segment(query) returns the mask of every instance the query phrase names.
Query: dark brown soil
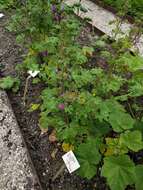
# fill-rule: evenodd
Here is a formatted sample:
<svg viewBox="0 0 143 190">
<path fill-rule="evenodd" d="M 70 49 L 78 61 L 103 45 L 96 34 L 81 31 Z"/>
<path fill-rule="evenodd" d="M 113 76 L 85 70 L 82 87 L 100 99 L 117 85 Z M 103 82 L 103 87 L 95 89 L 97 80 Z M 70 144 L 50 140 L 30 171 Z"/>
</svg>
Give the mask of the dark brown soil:
<svg viewBox="0 0 143 190">
<path fill-rule="evenodd" d="M 27 103 L 25 107 L 22 100 L 26 76 L 26 74 L 22 74 L 20 91 L 16 94 L 9 91 L 8 94 L 14 111 L 17 119 L 30 153 L 31 157 L 44 190 L 95 190 L 93 189 L 100 190 L 106 190 L 108 189 L 102 179 L 97 177 L 92 180 L 88 181 L 77 176 L 75 173 L 70 175 L 65 168 L 63 174 L 52 183 L 51 180 L 63 163 L 61 158 L 64 153 L 63 153 L 59 144 L 55 143 L 51 144 L 48 139 L 48 133 L 42 134 L 39 128 L 38 124 L 39 112 L 37 111 L 32 113 L 28 112 L 31 103 L 36 103 L 40 100 L 38 98 L 43 87 L 42 85 L 34 85 L 30 82 L 28 94 Z M 6 21 L 8 20 L 8 16 L 6 16 L 2 19 L 0 19 L 0 60 L 1 68 L 0 72 L 1 76 L 13 75 L 17 75 L 15 70 L 15 66 L 22 63 L 22 59 L 24 52 L 17 44 L 16 46 L 15 38 L 14 34 L 8 33 L 5 29 Z M 51 156 L 51 154 L 55 149 L 56 147 L 58 151 L 54 160 Z M 79 40 L 83 43 L 87 43 L 86 39 L 82 33 L 83 37 Z"/>
</svg>

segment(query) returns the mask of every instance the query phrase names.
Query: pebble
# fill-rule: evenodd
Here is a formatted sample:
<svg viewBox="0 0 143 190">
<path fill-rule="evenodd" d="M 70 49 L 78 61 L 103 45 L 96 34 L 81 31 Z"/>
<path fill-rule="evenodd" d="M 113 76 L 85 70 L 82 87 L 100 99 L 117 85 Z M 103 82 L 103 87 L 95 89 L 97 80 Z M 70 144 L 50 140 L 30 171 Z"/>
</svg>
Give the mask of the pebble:
<svg viewBox="0 0 143 190">
<path fill-rule="evenodd" d="M 4 117 L 3 118 L 3 113 L 0 113 L 0 121 L 2 121 Z"/>
</svg>

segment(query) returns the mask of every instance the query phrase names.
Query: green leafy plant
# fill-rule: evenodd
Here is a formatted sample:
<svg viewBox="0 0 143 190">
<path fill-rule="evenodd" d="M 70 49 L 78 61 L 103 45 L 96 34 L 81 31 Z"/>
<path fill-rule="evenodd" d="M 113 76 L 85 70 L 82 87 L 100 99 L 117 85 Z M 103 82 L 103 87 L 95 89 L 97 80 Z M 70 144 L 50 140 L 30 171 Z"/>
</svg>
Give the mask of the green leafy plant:
<svg viewBox="0 0 143 190">
<path fill-rule="evenodd" d="M 141 165 L 137 165 L 135 169 L 135 176 L 136 174 L 135 179 L 135 184 L 136 190 L 141 190 L 142 189 L 143 179 L 143 166 Z"/>
<path fill-rule="evenodd" d="M 0 5 L 0 9 L 4 9 L 15 8 L 21 4 L 22 3 L 18 0 L 1 0 Z"/>
<path fill-rule="evenodd" d="M 128 8 L 127 13 L 132 16 L 136 16 L 140 14 L 138 13 L 142 14 L 143 1 L 141 0 L 129 0 L 127 1 L 128 3 Z M 125 5 L 125 1 L 121 0 L 102 0 L 103 3 L 104 1 L 104 3 L 114 7 L 118 10 L 116 11 L 118 11 L 122 10 L 124 5 Z"/>
<path fill-rule="evenodd" d="M 97 167 L 101 160 L 101 156 L 99 152 L 100 139 L 91 139 L 91 138 L 85 143 L 83 143 L 80 145 L 79 146 L 76 152 L 77 152 L 77 156 L 80 162 L 80 163 L 82 166 L 79 171 L 79 173 L 80 175 L 89 179 L 90 179 L 96 175 Z M 91 151 L 92 148 L 92 153 Z"/>
<path fill-rule="evenodd" d="M 135 173 L 135 168 L 134 163 L 130 160 L 129 156 L 125 155 L 120 155 L 122 156 L 116 156 L 118 157 L 111 156 L 104 159 L 104 166 L 103 164 L 101 175 L 107 178 L 108 183 L 111 189 L 114 190 L 119 189 L 117 190 L 122 190 L 126 188 L 128 184 L 129 185 L 132 185 L 134 183 Z"/>
<path fill-rule="evenodd" d="M 128 38 L 118 40 L 118 42 L 112 42 L 106 37 L 100 37 L 93 42 L 92 45 L 84 46 L 80 45 L 77 40 L 83 25 L 73 14 L 73 10 L 77 8 L 81 11 L 81 7 L 76 5 L 72 7 L 65 6 L 62 1 L 46 1 L 27 0 L 25 5 L 17 9 L 15 14 L 12 18 L 9 29 L 15 31 L 18 35 L 17 39 L 27 47 L 28 52 L 23 64 L 23 70 L 40 71 L 35 83 L 42 82 L 45 86 L 40 95 L 41 104 L 32 104 L 30 111 L 34 111 L 40 108 L 40 115 L 39 124 L 42 130 L 53 128 L 59 141 L 66 144 L 71 145 L 80 163 L 81 167 L 77 173 L 83 177 L 90 179 L 99 174 L 106 178 L 111 190 L 123 190 L 129 185 L 134 185 L 140 190 L 139 184 L 142 179 L 141 170 L 142 172 L 142 166 L 132 160 L 130 154 L 136 154 L 143 149 L 142 129 L 143 113 L 141 109 L 143 105 L 139 100 L 143 95 L 143 78 L 142 72 L 143 58 L 136 53 L 132 55 L 129 50 L 131 43 Z M 14 83 L 8 78 L 2 83 L 4 88 L 11 88 Z"/>
<path fill-rule="evenodd" d="M 15 78 L 8 76 L 6 77 L 5 77 L 1 79 L 0 80 L 0 87 L 1 89 L 8 90 L 12 89 L 13 92 L 17 92 L 19 89 L 20 84 L 20 80 L 17 78 Z"/>
</svg>

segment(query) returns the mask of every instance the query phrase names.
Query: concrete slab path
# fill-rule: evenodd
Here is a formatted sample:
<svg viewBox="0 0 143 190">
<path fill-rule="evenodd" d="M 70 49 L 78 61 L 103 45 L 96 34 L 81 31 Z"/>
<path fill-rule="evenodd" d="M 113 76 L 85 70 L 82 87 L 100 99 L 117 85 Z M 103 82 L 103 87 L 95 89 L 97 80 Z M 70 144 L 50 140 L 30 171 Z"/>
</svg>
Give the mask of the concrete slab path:
<svg viewBox="0 0 143 190">
<path fill-rule="evenodd" d="M 4 91 L 0 91 L 0 190 L 41 190 L 41 188 L 38 177 L 37 176 L 32 163 L 25 144 L 15 117 L 12 110 L 7 96 L 5 92 Z"/>
<path fill-rule="evenodd" d="M 114 35 L 113 31 L 116 27 L 115 21 L 113 24 L 110 24 L 110 23 L 120 18 L 116 16 L 116 15 L 109 11 L 103 8 L 89 0 L 81 0 L 81 5 L 89 11 L 86 13 L 79 12 L 79 16 L 82 18 L 88 17 L 89 18 L 92 20 L 91 23 L 92 25 L 104 33 L 111 37 L 115 36 Z M 129 21 L 124 21 L 121 25 L 121 31 L 125 34 L 123 35 L 128 35 L 128 34 L 132 27 L 133 29 L 133 25 L 128 22 Z M 139 38 L 138 42 L 134 48 L 138 49 L 139 52 L 142 57 L 143 55 L 143 35 Z M 65 3 L 68 5 L 72 5 L 79 2 L 79 0 L 65 0 Z M 118 38 L 122 35 L 117 35 L 117 39 Z M 76 11 L 75 13 L 77 14 Z"/>
</svg>

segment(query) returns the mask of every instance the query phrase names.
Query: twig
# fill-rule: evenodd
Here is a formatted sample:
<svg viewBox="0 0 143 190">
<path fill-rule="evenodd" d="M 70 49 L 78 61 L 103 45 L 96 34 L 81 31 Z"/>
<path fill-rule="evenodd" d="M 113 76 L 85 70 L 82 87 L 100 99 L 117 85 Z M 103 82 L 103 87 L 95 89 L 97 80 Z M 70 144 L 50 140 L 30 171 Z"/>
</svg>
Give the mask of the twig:
<svg viewBox="0 0 143 190">
<path fill-rule="evenodd" d="M 26 82 L 24 90 L 23 101 L 25 107 L 26 104 L 26 96 L 28 89 L 28 84 L 29 80 L 31 77 L 32 76 L 28 76 L 26 79 Z"/>
<path fill-rule="evenodd" d="M 53 175 L 52 182 L 54 182 L 56 178 L 60 176 L 63 172 L 65 168 L 65 164 L 63 164 L 54 176 Z"/>
</svg>

